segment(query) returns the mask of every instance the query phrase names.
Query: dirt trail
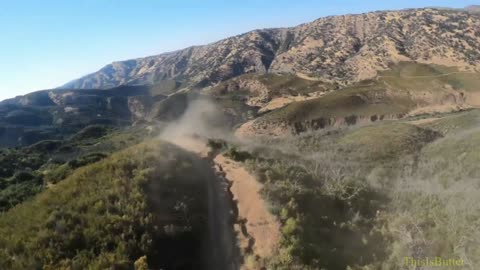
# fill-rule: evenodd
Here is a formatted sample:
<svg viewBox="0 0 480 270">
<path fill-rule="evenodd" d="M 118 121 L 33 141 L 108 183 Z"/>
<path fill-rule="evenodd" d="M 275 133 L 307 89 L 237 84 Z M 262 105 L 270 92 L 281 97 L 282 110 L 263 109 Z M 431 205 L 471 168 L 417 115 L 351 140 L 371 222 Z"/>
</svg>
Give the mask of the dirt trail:
<svg viewBox="0 0 480 270">
<path fill-rule="evenodd" d="M 296 102 L 309 100 L 314 99 L 321 97 L 327 93 L 328 92 L 322 91 L 311 93 L 307 95 L 291 96 L 293 95 L 284 95 L 279 97 L 275 97 L 259 110 L 259 113 L 263 113 L 269 111 L 281 108 L 291 103 Z"/>
<path fill-rule="evenodd" d="M 231 184 L 230 190 L 237 205 L 238 211 L 238 222 L 236 230 L 239 234 L 240 246 L 245 253 L 250 253 L 261 258 L 267 258 L 273 255 L 278 246 L 280 238 L 280 225 L 276 218 L 268 211 L 265 201 L 261 198 L 260 191 L 262 186 L 241 164 L 230 159 L 222 155 L 217 155 L 213 160 L 220 170 L 224 172 L 226 178 Z"/>
<path fill-rule="evenodd" d="M 429 78 L 442 77 L 451 75 L 456 74 L 474 74 L 477 72 L 461 71 L 457 71 L 455 72 L 451 72 L 442 74 L 434 75 L 426 75 L 412 76 L 404 75 L 396 76 L 384 75 L 386 76 L 380 75 L 376 77 L 378 78 L 394 78 L 398 77 L 403 78 L 413 78 L 411 79 L 418 78 Z"/>
<path fill-rule="evenodd" d="M 237 245 L 233 225 L 236 218 L 233 214 L 232 210 L 235 206 L 233 203 L 231 194 L 229 191 L 229 183 L 222 177 L 218 173 L 209 154 L 208 148 L 205 141 L 201 138 L 196 136 L 189 136 L 176 134 L 163 139 L 199 156 L 199 160 L 195 165 L 200 177 L 207 180 L 208 204 L 208 233 L 206 250 L 204 251 L 206 256 L 206 269 L 211 270 L 239 270 L 241 261 L 240 252 Z"/>
<path fill-rule="evenodd" d="M 421 119 L 410 121 L 409 122 L 409 123 L 417 126 L 420 126 L 435 122 L 436 121 L 441 119 L 443 118 L 437 117 L 433 117 L 431 118 L 427 118 Z"/>
<path fill-rule="evenodd" d="M 251 268 L 244 264 L 240 266 L 247 255 L 252 255 L 258 259 L 271 257 L 277 248 L 280 240 L 280 225 L 276 218 L 269 212 L 266 203 L 260 196 L 261 185 L 242 165 L 220 154 L 214 157 L 209 154 L 209 150 L 206 145 L 206 141 L 201 138 L 193 136 L 176 136 L 168 139 L 168 141 L 197 154 L 214 169 L 214 174 L 210 176 L 209 188 L 210 230 L 214 262 L 211 262 L 211 269 L 228 270 L 232 269 L 253 270 L 260 266 L 258 264 Z"/>
</svg>

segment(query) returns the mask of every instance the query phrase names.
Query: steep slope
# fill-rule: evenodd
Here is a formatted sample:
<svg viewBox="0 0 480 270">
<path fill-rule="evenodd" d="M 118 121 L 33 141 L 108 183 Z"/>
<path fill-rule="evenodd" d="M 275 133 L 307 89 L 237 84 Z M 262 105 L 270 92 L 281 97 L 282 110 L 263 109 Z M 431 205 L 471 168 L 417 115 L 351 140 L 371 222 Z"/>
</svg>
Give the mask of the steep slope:
<svg viewBox="0 0 480 270">
<path fill-rule="evenodd" d="M 334 16 L 319 19 L 313 22 L 290 28 L 256 30 L 207 45 L 192 47 L 177 51 L 148 57 L 113 63 L 92 74 L 65 84 L 63 88 L 107 88 L 125 84 L 154 84 L 163 82 L 180 86 L 204 86 L 214 84 L 245 73 L 290 73 L 297 74 L 305 78 L 350 82 L 374 77 L 378 70 L 387 69 L 389 64 L 401 61 L 414 61 L 460 67 L 464 69 L 478 69 L 480 65 L 480 17 L 476 14 L 462 10 L 428 9 L 377 12 L 355 15 Z"/>
</svg>

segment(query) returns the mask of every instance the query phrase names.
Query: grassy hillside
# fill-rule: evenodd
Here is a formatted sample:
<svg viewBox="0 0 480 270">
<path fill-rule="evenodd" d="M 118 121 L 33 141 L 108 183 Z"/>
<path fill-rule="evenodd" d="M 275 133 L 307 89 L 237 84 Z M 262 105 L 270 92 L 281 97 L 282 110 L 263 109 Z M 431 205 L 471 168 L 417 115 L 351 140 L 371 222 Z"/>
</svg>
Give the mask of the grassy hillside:
<svg viewBox="0 0 480 270">
<path fill-rule="evenodd" d="M 449 117 L 438 121 L 429 125 L 433 128 L 437 128 L 441 130 L 448 130 L 447 136 L 429 145 L 423 149 L 421 158 L 422 168 L 421 172 L 424 178 L 438 178 L 445 186 L 455 185 L 456 181 L 464 179 L 476 179 L 480 173 L 480 169 L 478 165 L 480 161 L 480 121 L 478 111 L 457 116 Z M 452 122 L 457 125 L 456 133 L 453 131 Z M 475 125 L 471 122 L 473 117 L 475 117 Z M 458 128 L 462 126 L 463 124 L 463 128 Z"/>
<path fill-rule="evenodd" d="M 386 201 L 382 194 L 376 192 L 366 185 L 365 175 L 359 175 L 354 164 L 344 162 L 342 166 L 337 166 L 335 152 L 320 154 L 314 158 L 292 151 L 295 147 L 285 152 L 272 145 L 263 144 L 263 148 L 250 149 L 241 147 L 228 149 L 227 155 L 244 163 L 263 185 L 262 194 L 267 201 L 271 210 L 278 218 L 281 223 L 282 238 L 277 252 L 269 261 L 269 269 L 343 269 L 368 265 L 384 258 L 384 240 L 380 232 L 374 230 L 375 222 L 375 213 Z M 281 146 L 287 146 L 288 142 L 282 141 Z"/>
<path fill-rule="evenodd" d="M 465 270 L 480 262 L 480 212 L 475 199 L 480 195 L 478 188 L 480 151 L 478 110 L 464 112 L 439 115 L 440 119 L 417 126 L 403 121 L 392 121 L 362 126 L 312 132 L 293 137 L 270 139 L 263 138 L 255 145 L 238 145 L 226 152 L 232 157 L 241 160 L 264 184 L 262 194 L 282 224 L 282 241 L 278 254 L 270 260 L 270 269 L 403 269 L 405 257 L 423 258 L 439 256 L 443 258 L 463 260 Z"/>
<path fill-rule="evenodd" d="M 387 71 L 380 72 L 379 76 L 374 79 L 360 82 L 326 94 L 321 97 L 309 100 L 295 102 L 266 114 L 256 121 L 260 127 L 264 123 L 276 124 L 283 123 L 293 126 L 300 132 L 312 129 L 322 128 L 334 125 L 349 125 L 361 122 L 377 121 L 386 118 L 401 118 L 410 112 L 424 108 L 428 111 L 442 110 L 442 106 L 461 107 L 469 104 L 476 103 L 476 95 L 480 92 L 478 88 L 480 81 L 480 73 L 468 71 L 459 71 L 458 69 L 435 65 L 429 65 L 410 62 L 403 62 L 393 66 Z"/>
<path fill-rule="evenodd" d="M 409 109 L 413 107 L 414 103 L 406 98 L 394 99 L 388 96 L 385 89 L 375 85 L 375 86 L 364 84 L 336 91 L 319 98 L 300 102 L 295 102 L 283 108 L 274 111 L 264 116 L 265 121 L 275 121 L 300 122 L 323 118 L 325 119 L 345 117 L 353 115 L 361 117 L 369 117 L 375 115 L 388 115 L 405 114 Z"/>
<path fill-rule="evenodd" d="M 463 113 L 450 115 L 424 126 L 444 132 L 445 136 L 425 146 L 421 151 L 411 173 L 395 179 L 387 179 L 384 192 L 390 195 L 392 199 L 386 212 L 381 216 L 382 224 L 386 234 L 391 240 L 389 247 L 390 257 L 385 261 L 386 265 L 400 261 L 406 256 L 423 256 L 428 257 L 439 256 L 445 258 L 455 258 L 463 260 L 465 269 L 474 269 L 480 262 L 480 209 L 476 200 L 480 194 L 478 188 L 480 153 L 480 137 L 478 115 L 478 110 Z M 376 175 L 378 181 L 380 175 Z"/>
<path fill-rule="evenodd" d="M 436 65 L 431 65 L 408 62 L 403 62 L 391 67 L 391 70 L 380 72 L 378 77 L 379 81 L 387 84 L 396 89 L 404 91 L 438 91 L 446 85 L 449 85 L 455 89 L 461 91 L 465 91 L 469 92 L 474 91 L 479 91 L 478 84 L 480 81 L 480 72 L 462 71 L 456 68 Z"/>
<path fill-rule="evenodd" d="M 373 166 L 380 166 L 406 155 L 414 155 L 420 151 L 422 147 L 440 137 L 440 134 L 428 129 L 424 129 L 408 124 L 392 122 L 394 123 L 385 123 L 377 125 L 373 125 L 359 128 L 349 132 L 337 141 L 338 145 L 347 157 L 346 159 L 361 160 L 364 166 L 368 167 Z"/>
<path fill-rule="evenodd" d="M 94 125 L 86 127 L 69 138 L 62 140 L 49 140 L 41 141 L 30 146 L 13 148 L 0 148 L 0 212 L 6 210 L 44 190 L 48 186 L 53 185 L 61 181 L 71 174 L 75 169 L 100 160 L 115 152 L 137 143 L 148 137 L 150 132 L 144 127 L 138 127 L 122 129 L 113 129 L 109 126 Z"/>
<path fill-rule="evenodd" d="M 421 125 L 427 128 L 437 131 L 445 135 L 455 134 L 465 132 L 463 131 L 474 129 L 480 125 L 480 110 L 476 109 L 454 114 L 448 115 L 432 122 Z"/>
<path fill-rule="evenodd" d="M 202 269 L 202 248 L 205 229 L 206 211 L 205 185 L 194 165 L 195 159 L 189 154 L 171 145 L 157 141 L 151 141 L 115 154 L 104 160 L 77 170 L 63 181 L 32 199 L 0 215 L 0 269 L 132 269 L 134 265 L 147 264 L 152 268 L 177 269 Z"/>
</svg>

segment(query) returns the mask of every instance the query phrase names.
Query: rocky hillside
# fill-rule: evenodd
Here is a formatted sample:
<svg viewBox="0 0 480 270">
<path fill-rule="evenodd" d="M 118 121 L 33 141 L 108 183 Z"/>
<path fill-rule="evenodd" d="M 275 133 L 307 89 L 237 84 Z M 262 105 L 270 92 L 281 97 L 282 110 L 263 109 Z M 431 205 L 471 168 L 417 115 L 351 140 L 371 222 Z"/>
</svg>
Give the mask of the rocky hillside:
<svg viewBox="0 0 480 270">
<path fill-rule="evenodd" d="M 471 70 L 480 68 L 480 15 L 466 11 L 474 8 L 460 10 L 428 9 L 376 12 L 363 14 L 326 17 L 309 23 L 290 28 L 256 30 L 207 45 L 192 47 L 177 51 L 143 58 L 113 63 L 92 74 L 65 84 L 63 88 L 109 88 L 124 84 L 153 84 L 164 83 L 178 87 L 211 85 L 245 73 L 292 73 L 308 79 L 320 79 L 344 83 L 353 82 L 374 77 L 378 71 L 386 69 L 393 63 L 401 61 L 412 61 L 458 67 Z"/>
</svg>

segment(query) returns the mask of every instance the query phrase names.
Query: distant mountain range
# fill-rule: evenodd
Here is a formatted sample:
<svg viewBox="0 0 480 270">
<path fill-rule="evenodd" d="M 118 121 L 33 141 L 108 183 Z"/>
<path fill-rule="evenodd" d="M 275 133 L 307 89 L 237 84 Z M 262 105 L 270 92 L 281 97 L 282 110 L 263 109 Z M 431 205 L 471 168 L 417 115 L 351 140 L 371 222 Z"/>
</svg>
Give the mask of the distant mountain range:
<svg viewBox="0 0 480 270">
<path fill-rule="evenodd" d="M 257 30 L 206 45 L 193 47 L 160 55 L 113 63 L 92 74 L 66 84 L 59 89 L 45 90 L 0 102 L 0 146 L 30 145 L 40 140 L 64 138 L 88 125 L 100 124 L 118 126 L 127 126 L 144 122 L 171 121 L 184 113 L 192 96 L 207 94 L 225 113 L 230 127 L 256 119 L 239 130 L 255 134 L 286 134 L 338 125 L 347 125 L 384 119 L 396 119 L 428 112 L 453 111 L 480 106 L 480 15 L 470 12 L 479 7 L 473 6 L 462 10 L 433 8 L 374 12 L 364 14 L 326 17 L 298 27 Z"/>
<path fill-rule="evenodd" d="M 480 66 L 480 17 L 476 13 L 480 6 L 470 6 L 461 10 L 434 8 L 374 12 L 356 15 L 332 16 L 319 19 L 296 27 L 256 30 L 203 46 L 197 46 L 149 57 L 117 62 L 108 65 L 96 72 L 65 84 L 62 88 L 84 89 L 99 88 L 104 89 L 124 85 L 136 85 L 174 83 L 181 87 L 202 87 L 209 86 L 246 73 L 288 73 L 309 79 L 339 82 L 345 84 L 375 77 L 378 71 L 387 69 L 393 63 L 401 61 L 414 61 L 425 63 L 459 67 L 463 69 L 478 70 Z"/>
</svg>

